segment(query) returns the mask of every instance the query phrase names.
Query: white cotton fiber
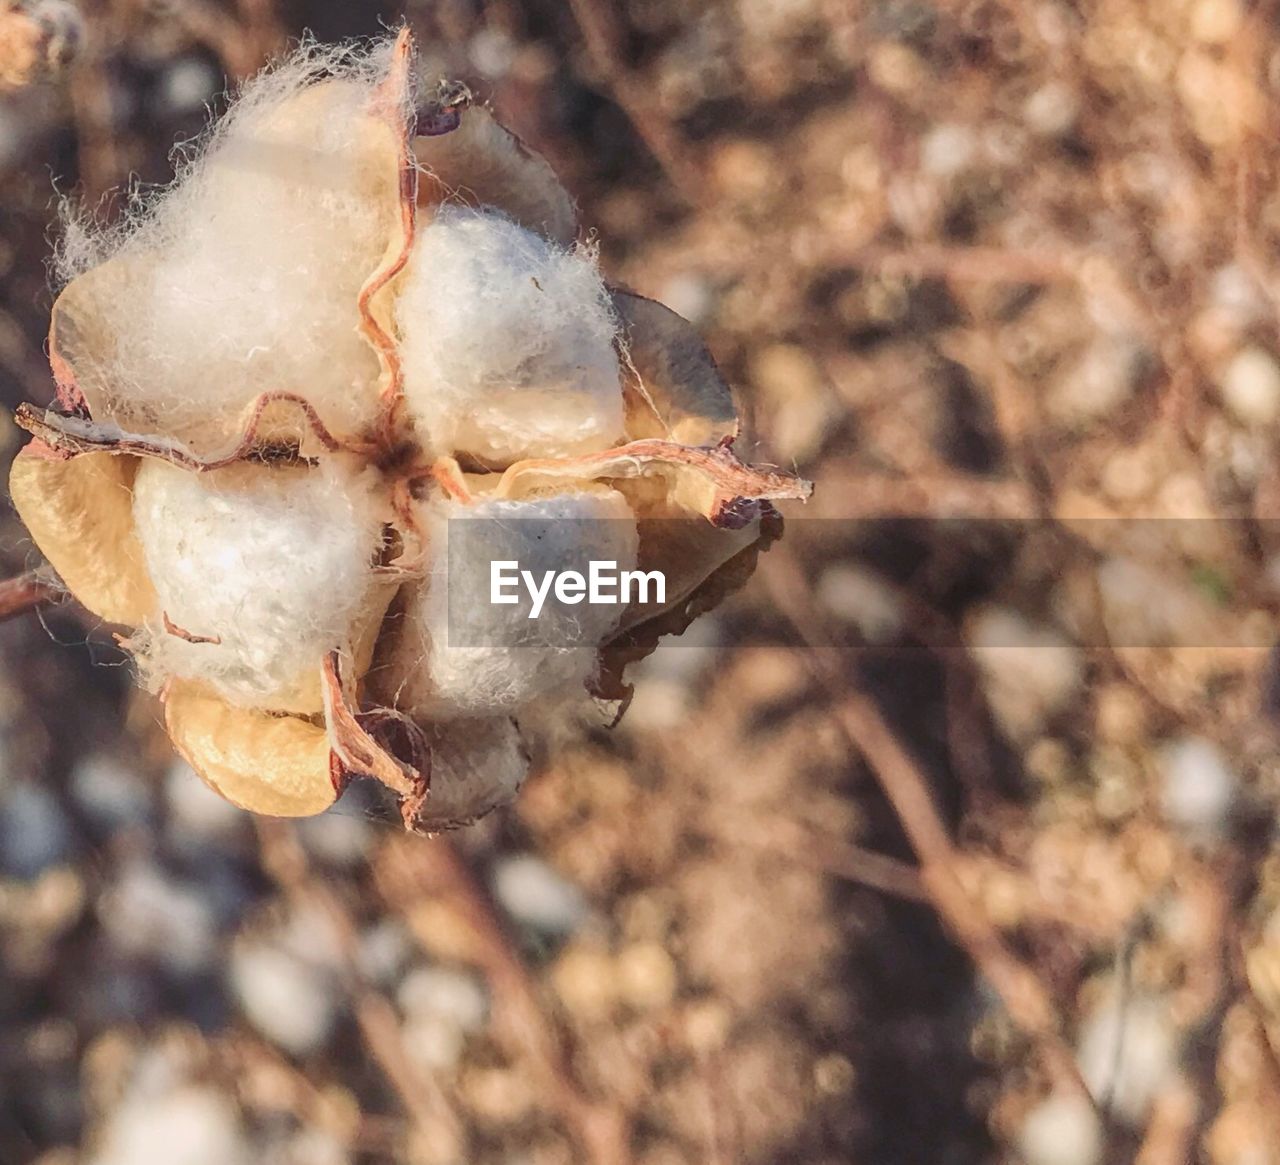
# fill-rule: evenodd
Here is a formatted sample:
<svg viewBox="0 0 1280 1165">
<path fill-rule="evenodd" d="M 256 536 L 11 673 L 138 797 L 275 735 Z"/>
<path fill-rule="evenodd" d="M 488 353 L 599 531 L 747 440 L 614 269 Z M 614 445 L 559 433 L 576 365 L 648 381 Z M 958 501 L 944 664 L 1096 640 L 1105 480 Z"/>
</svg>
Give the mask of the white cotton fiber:
<svg viewBox="0 0 1280 1165">
<path fill-rule="evenodd" d="M 471 505 L 441 499 L 426 505 L 422 518 L 433 562 L 427 580 L 408 591 L 387 667 L 371 678 L 380 687 L 384 701 L 416 717 L 432 719 L 511 713 L 546 695 L 578 695 L 596 667 L 596 649 L 617 625 L 624 607 L 613 604 L 561 604 L 549 597 L 536 619 L 528 617 L 534 606 L 524 585 L 510 589 L 520 600 L 512 605 L 491 603 L 491 562 L 514 561 L 541 581 L 545 572 L 573 570 L 586 575 L 592 560 L 616 562 L 618 571 L 635 569 L 638 541 L 635 519 L 622 495 L 604 486 L 522 501 L 494 500 Z"/>
<path fill-rule="evenodd" d="M 246 405 L 266 390 L 300 393 L 313 403 L 330 426 L 345 434 L 363 429 L 376 414 L 378 363 L 358 329 L 357 296 L 388 246 L 397 212 L 394 163 L 387 165 L 385 141 L 372 131 L 368 108 L 383 52 L 311 49 L 250 83 L 197 158 L 187 165 L 171 188 L 136 216 L 109 264 L 68 289 L 60 336 L 89 400 L 127 430 L 165 433 L 200 448 L 223 443 Z M 111 249 L 72 240 L 64 250 L 65 275 L 102 261 Z"/>
<path fill-rule="evenodd" d="M 364 476 L 349 477 L 336 465 L 288 468 L 246 464 L 200 475 L 157 461 L 144 461 L 135 479 L 134 520 L 161 606 L 146 629 L 145 666 L 158 680 L 170 675 L 206 681 L 234 704 L 308 713 L 320 708 L 319 671 L 327 651 L 350 644 L 362 619 L 368 617 L 376 586 L 371 564 L 382 542 L 381 514 Z M 164 625 L 166 615 L 173 628 L 218 643 L 189 641 Z"/>
<path fill-rule="evenodd" d="M 439 453 L 467 453 L 499 467 L 525 457 L 573 455 L 611 447 L 623 436 L 623 404 L 617 357 L 613 345 L 618 323 L 592 255 L 586 249 L 564 250 L 499 214 L 447 205 L 419 232 L 398 302 L 407 407 L 429 445 Z"/>
<path fill-rule="evenodd" d="M 431 726 L 426 731 L 431 750 L 430 792 L 425 813 L 428 820 L 441 825 L 466 823 L 513 800 L 528 771 L 528 761 L 515 724 L 506 716 L 454 722 Z"/>
</svg>

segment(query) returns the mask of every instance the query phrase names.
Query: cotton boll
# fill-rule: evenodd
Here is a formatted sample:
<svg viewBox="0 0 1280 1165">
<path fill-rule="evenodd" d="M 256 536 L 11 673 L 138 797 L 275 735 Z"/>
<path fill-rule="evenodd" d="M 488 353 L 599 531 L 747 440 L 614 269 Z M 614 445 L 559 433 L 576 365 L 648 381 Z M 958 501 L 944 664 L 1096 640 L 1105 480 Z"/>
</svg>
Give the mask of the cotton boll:
<svg viewBox="0 0 1280 1165">
<path fill-rule="evenodd" d="M 248 86 L 201 154 L 125 237 L 112 262 L 69 287 L 57 324 L 58 336 L 98 419 L 114 419 L 126 429 L 163 432 L 198 446 L 226 442 L 246 405 L 266 390 L 285 390 L 305 394 L 329 425 L 345 433 L 362 429 L 376 416 L 378 363 L 358 329 L 357 296 L 385 252 L 397 211 L 394 170 L 368 111 L 378 55 L 304 53 Z M 76 266 L 106 258 L 79 243 L 66 255 Z M 327 69 L 337 76 L 318 80 Z"/>
<path fill-rule="evenodd" d="M 623 436 L 623 403 L 614 341 L 617 325 L 606 290 L 590 254 L 584 250 L 564 251 L 499 214 L 444 206 L 416 240 L 398 305 L 407 406 L 427 441 L 442 453 L 464 452 L 500 466 L 525 457 L 570 455 L 608 448 Z"/>
<path fill-rule="evenodd" d="M 146 666 L 159 678 L 170 675 L 205 681 L 234 704 L 290 711 L 316 711 L 320 708 L 319 672 L 327 651 L 349 645 L 376 607 L 377 587 L 371 564 L 381 540 L 380 510 L 363 476 L 349 476 L 337 465 L 307 468 L 244 464 L 200 475 L 154 460 L 141 465 L 135 482 L 134 519 L 160 604 L 146 635 Z"/>
<path fill-rule="evenodd" d="M 200 1165 L 246 1165 L 253 1157 L 233 1102 L 210 1088 L 184 1086 L 154 1097 L 129 1097 L 111 1116 L 105 1126 L 99 1148 L 89 1159 L 91 1165 Z"/>
<path fill-rule="evenodd" d="M 296 957 L 292 953 L 259 941 L 243 941 L 233 947 L 229 965 L 231 986 L 247 1017 L 253 1026 L 276 1045 L 295 1055 L 309 1054 L 320 1048 L 329 1037 L 337 1020 L 338 998 L 333 979 L 325 970 Z"/>
<path fill-rule="evenodd" d="M 508 589 L 519 601 L 506 606 L 492 603 L 492 562 L 515 561 L 541 584 L 545 573 L 573 570 L 586 576 L 592 561 L 615 562 L 619 571 L 635 569 L 638 541 L 635 519 L 622 495 L 606 486 L 527 500 L 492 500 L 472 505 L 437 499 L 424 508 L 424 527 L 433 558 L 429 579 L 410 591 L 387 666 L 373 677 L 387 703 L 427 720 L 513 712 L 548 693 L 578 694 L 596 666 L 596 648 L 617 625 L 623 608 L 620 604 L 558 603 L 552 591 L 536 618 L 529 618 L 535 606 L 523 584 Z"/>
</svg>

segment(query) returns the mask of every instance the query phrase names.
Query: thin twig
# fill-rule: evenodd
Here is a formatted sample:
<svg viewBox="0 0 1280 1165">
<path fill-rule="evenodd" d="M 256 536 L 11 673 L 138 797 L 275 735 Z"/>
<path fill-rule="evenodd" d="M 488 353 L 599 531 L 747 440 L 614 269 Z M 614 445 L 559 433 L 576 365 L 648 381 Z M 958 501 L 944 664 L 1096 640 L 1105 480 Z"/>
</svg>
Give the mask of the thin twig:
<svg viewBox="0 0 1280 1165">
<path fill-rule="evenodd" d="M 264 865 L 293 901 L 318 906 L 334 925 L 343 958 L 341 976 L 365 1044 L 403 1104 L 421 1137 L 436 1147 L 441 1160 L 460 1161 L 468 1159 L 467 1137 L 463 1125 L 437 1081 L 419 1068 L 405 1047 L 399 1021 L 392 1004 L 367 981 L 358 964 L 358 931 L 345 906 L 322 880 L 312 877 L 304 850 L 290 826 L 279 820 L 254 817 Z"/>
<path fill-rule="evenodd" d="M 546 1096 L 590 1161 L 624 1165 L 631 1160 L 629 1122 L 618 1106 L 589 1098 L 577 1079 L 566 1050 L 566 1040 L 544 1008 L 537 986 L 488 895 L 450 839 L 397 838 L 383 847 L 375 870 L 379 889 L 391 905 L 412 918 L 413 904 L 429 894 L 452 904 L 468 926 L 472 955 L 486 976 L 493 995 L 496 1019 L 505 1027 L 511 1043 L 527 1056 L 542 1080 Z"/>
<path fill-rule="evenodd" d="M 8 580 L 0 581 L 0 622 L 33 611 L 41 605 L 56 601 L 65 595 L 63 587 L 56 581 L 48 567 L 40 567 Z"/>
<path fill-rule="evenodd" d="M 649 150 L 663 169 L 673 187 L 691 207 L 705 206 L 707 202 L 705 181 L 676 130 L 653 98 L 654 87 L 637 74 L 626 61 L 622 49 L 622 33 L 607 0 L 570 0 L 570 6 L 583 37 L 589 55 L 602 81 L 610 86 L 615 97 Z"/>
<path fill-rule="evenodd" d="M 920 876 L 941 919 L 1000 996 L 1011 1017 L 1034 1039 L 1059 1083 L 1080 1092 L 1096 1110 L 1098 1106 L 1081 1075 L 1076 1060 L 1062 1036 L 1048 992 L 1034 972 L 1015 957 L 969 895 L 956 871 L 958 856 L 932 798 L 926 778 L 872 700 L 847 677 L 841 651 L 819 647 L 824 637 L 810 614 L 812 603 L 807 584 L 795 561 L 782 550 L 765 559 L 763 573 L 774 603 L 809 648 L 806 658 L 811 669 L 833 694 L 835 720 L 853 746 L 866 758 L 921 863 Z"/>
<path fill-rule="evenodd" d="M 737 819 L 721 811 L 708 816 L 705 832 L 709 839 L 724 847 L 743 846 L 779 855 L 812 869 L 909 901 L 929 901 L 929 896 L 917 869 L 905 862 L 809 828 L 799 823 L 771 818 L 763 825 Z"/>
</svg>

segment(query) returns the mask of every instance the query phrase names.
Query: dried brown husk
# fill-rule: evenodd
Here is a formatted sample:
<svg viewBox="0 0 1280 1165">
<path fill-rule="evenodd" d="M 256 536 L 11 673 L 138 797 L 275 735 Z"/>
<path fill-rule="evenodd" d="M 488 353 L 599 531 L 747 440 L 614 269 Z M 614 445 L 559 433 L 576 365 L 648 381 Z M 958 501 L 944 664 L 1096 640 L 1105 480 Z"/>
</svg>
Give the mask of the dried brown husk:
<svg viewBox="0 0 1280 1165">
<path fill-rule="evenodd" d="M 136 626 L 155 610 L 157 601 L 134 526 L 132 507 L 132 486 L 137 467 L 136 459 L 99 451 L 66 459 L 42 441 L 34 441 L 17 454 L 10 473 L 10 497 L 30 534 L 73 595 L 92 613 L 109 622 Z"/>
<path fill-rule="evenodd" d="M 174 746 L 209 786 L 235 805 L 263 815 L 285 817 L 311 816 L 331 807 L 341 791 L 342 775 L 332 762 L 329 737 L 325 729 L 308 718 L 234 707 L 197 682 L 172 680 L 164 693 L 166 727 Z"/>
<path fill-rule="evenodd" d="M 654 437 L 689 446 L 713 446 L 735 439 L 740 428 L 732 394 L 697 331 L 679 315 L 658 302 L 616 289 L 611 296 L 622 328 L 621 345 L 624 358 L 624 396 L 626 407 L 626 434 L 631 441 Z"/>
<path fill-rule="evenodd" d="M 548 163 L 495 120 L 490 111 L 465 99 L 456 103 L 451 110 L 457 125 L 447 133 L 417 136 L 413 150 L 428 179 L 423 183 L 419 197 L 435 206 L 446 199 L 472 206 L 490 206 L 499 209 L 521 225 L 567 248 L 576 240 L 578 229 L 576 208 Z"/>
</svg>

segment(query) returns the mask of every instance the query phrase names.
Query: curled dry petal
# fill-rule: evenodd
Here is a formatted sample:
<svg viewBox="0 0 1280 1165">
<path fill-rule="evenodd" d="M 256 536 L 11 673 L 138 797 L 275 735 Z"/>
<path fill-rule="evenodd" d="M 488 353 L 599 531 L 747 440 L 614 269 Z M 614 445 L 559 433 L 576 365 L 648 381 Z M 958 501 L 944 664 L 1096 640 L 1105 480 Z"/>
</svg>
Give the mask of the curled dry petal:
<svg viewBox="0 0 1280 1165">
<path fill-rule="evenodd" d="M 413 43 L 407 28 L 400 33 L 393 46 L 390 67 L 374 93 L 372 111 L 387 141 L 386 157 L 394 160 L 398 210 L 383 257 L 360 291 L 358 305 L 361 333 L 373 348 L 380 363 L 379 398 L 383 405 L 383 434 L 389 438 L 394 424 L 394 413 L 403 393 L 402 363 L 394 327 L 396 278 L 407 265 L 415 238 L 418 189 L 418 172 L 412 146 L 415 121 L 411 102 Z"/>
<path fill-rule="evenodd" d="M 234 708 L 196 682 L 173 680 L 169 684 L 164 696 L 166 728 L 176 749 L 214 790 L 239 807 L 268 816 L 297 817 L 321 813 L 336 801 L 341 777 L 335 778 L 328 734 L 309 719 L 290 715 L 274 715 L 254 709 Z"/>
<path fill-rule="evenodd" d="M 326 659 L 323 666 L 323 684 L 325 717 L 334 756 L 346 772 L 374 777 L 406 799 L 420 798 L 426 795 L 429 773 L 416 771 L 390 754 L 362 725 L 357 716 L 358 700 L 351 684 L 343 678 L 344 669 L 341 653 L 334 650 Z"/>
</svg>

